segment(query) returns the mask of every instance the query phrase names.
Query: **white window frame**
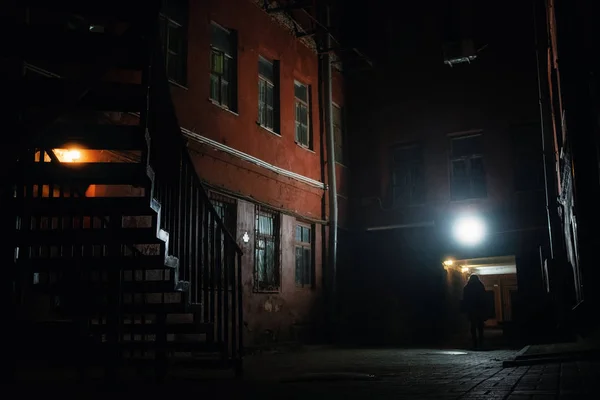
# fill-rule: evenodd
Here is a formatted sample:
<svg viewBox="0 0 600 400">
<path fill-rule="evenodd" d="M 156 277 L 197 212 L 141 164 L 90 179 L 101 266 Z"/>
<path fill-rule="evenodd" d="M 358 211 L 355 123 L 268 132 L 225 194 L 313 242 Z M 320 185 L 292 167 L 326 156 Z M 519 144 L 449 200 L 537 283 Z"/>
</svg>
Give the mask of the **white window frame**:
<svg viewBox="0 0 600 400">
<path fill-rule="evenodd" d="M 272 132 L 276 132 L 277 127 L 276 126 L 276 92 L 277 87 L 275 82 L 261 74 L 259 69 L 258 78 L 258 122 L 260 126 Z M 269 105 L 266 99 L 266 94 L 264 100 L 264 108 L 261 109 L 261 92 L 262 88 L 261 84 L 266 86 L 266 88 L 271 87 L 273 92 L 272 100 L 273 104 L 270 105 L 272 114 L 271 126 L 267 126 L 268 121 L 266 121 L 267 117 L 267 110 L 269 109 Z M 259 66 L 261 61 L 261 60 L 267 62 L 271 65 L 274 75 L 275 73 L 275 63 L 265 57 L 259 56 Z"/>
<path fill-rule="evenodd" d="M 313 225 L 305 223 L 300 221 L 296 221 L 294 232 L 294 247 L 295 251 L 299 248 L 303 250 L 309 249 L 310 253 L 309 254 L 308 277 L 308 282 L 298 282 L 296 279 L 296 272 L 297 264 L 295 264 L 294 277 L 295 283 L 297 287 L 302 288 L 312 288 L 313 286 L 314 265 L 313 261 L 314 251 L 314 241 L 313 237 L 314 229 Z M 305 228 L 309 230 L 309 242 L 299 241 L 296 236 L 296 231 L 297 227 Z M 295 253 L 295 262 L 296 260 L 297 254 Z"/>
<path fill-rule="evenodd" d="M 295 125 L 295 142 L 300 146 L 310 150 L 312 141 L 311 138 L 311 133 L 312 135 L 310 124 L 311 117 L 310 102 L 310 85 L 304 83 L 294 79 L 294 97 L 295 101 L 294 103 Z M 307 143 L 300 142 L 297 133 L 298 124 L 300 123 L 297 118 L 296 110 L 298 103 L 307 108 L 306 119 L 307 139 Z M 295 85 L 300 85 L 306 88 L 307 97 L 306 101 L 298 98 L 295 94 Z"/>
<path fill-rule="evenodd" d="M 213 98 L 211 89 L 209 96 L 210 100 L 215 104 L 221 107 L 232 111 L 236 107 L 232 107 L 236 102 L 233 97 L 235 94 L 235 90 L 231 85 L 235 85 L 234 78 L 234 74 L 236 73 L 235 66 L 236 59 L 234 55 L 228 53 L 223 49 L 218 48 L 212 43 L 210 43 L 210 78 L 212 82 L 213 75 L 217 77 L 219 84 L 219 99 Z M 225 76 L 225 71 L 221 74 L 215 73 L 213 70 L 213 56 L 215 52 L 223 56 L 223 69 L 226 57 L 229 61 L 229 76 Z M 213 21 L 210 24 L 222 30 L 228 34 L 230 41 L 234 32 Z M 227 83 L 228 91 L 228 104 L 223 102 L 222 89 L 223 82 Z"/>
</svg>

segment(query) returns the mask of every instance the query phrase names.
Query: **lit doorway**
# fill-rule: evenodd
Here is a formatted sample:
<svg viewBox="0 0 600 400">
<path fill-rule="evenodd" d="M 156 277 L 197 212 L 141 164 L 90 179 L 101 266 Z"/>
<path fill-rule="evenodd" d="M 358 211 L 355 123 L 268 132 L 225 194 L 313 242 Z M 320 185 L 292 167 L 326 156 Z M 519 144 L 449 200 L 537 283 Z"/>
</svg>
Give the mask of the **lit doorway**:
<svg viewBox="0 0 600 400">
<path fill-rule="evenodd" d="M 510 323 L 513 319 L 513 306 L 516 302 L 518 290 L 516 268 L 516 261 L 514 256 L 501 256 L 497 257 L 490 257 L 460 260 L 456 260 L 455 264 L 460 267 L 461 271 L 464 275 L 466 281 L 471 274 L 477 274 L 484 285 L 489 298 L 488 304 L 489 308 L 488 313 L 489 317 L 485 324 L 488 327 L 501 327 Z"/>
</svg>

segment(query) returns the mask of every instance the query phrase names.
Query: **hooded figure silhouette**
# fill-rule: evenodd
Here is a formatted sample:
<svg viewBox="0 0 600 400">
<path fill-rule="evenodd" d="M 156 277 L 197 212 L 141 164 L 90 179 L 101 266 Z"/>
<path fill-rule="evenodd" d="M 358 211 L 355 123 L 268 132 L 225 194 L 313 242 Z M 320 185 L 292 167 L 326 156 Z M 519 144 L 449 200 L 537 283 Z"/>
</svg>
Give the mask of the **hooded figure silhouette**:
<svg viewBox="0 0 600 400">
<path fill-rule="evenodd" d="M 481 347 L 483 340 L 483 334 L 486 309 L 486 292 L 485 287 L 477 275 L 473 274 L 469 278 L 468 282 L 463 289 L 463 310 L 467 315 L 471 324 L 470 329 L 474 348 Z"/>
</svg>

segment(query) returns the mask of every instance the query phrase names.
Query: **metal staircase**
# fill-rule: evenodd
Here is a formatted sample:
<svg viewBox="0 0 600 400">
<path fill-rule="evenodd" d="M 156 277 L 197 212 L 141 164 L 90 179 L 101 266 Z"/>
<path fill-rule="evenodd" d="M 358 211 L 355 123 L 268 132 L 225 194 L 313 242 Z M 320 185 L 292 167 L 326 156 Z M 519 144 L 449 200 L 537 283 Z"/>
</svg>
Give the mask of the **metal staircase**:
<svg viewBox="0 0 600 400">
<path fill-rule="evenodd" d="M 215 368 L 233 368 L 240 373 L 243 348 L 241 250 L 214 209 L 196 173 L 179 128 L 158 35 L 159 1 L 89 1 L 85 2 L 28 0 L 23 23 L 17 26 L 26 44 L 20 51 L 24 68 L 19 87 L 20 137 L 18 157 L 7 194 L 9 222 L 13 230 L 10 251 L 14 253 L 14 273 L 4 275 L 13 279 L 19 364 L 39 359 L 74 367 L 81 372 L 96 366 L 104 366 L 109 377 L 130 364 L 154 366 L 160 377 L 166 376 L 168 366 L 179 364 Z"/>
</svg>

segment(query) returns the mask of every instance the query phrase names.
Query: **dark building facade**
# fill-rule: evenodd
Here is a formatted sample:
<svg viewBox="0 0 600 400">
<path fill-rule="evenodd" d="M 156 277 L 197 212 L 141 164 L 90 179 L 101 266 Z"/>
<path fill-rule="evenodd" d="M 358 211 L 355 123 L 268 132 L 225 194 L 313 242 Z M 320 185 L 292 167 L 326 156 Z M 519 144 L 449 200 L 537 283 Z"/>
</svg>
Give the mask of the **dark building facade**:
<svg viewBox="0 0 600 400">
<path fill-rule="evenodd" d="M 217 212 L 243 252 L 241 260 L 243 292 L 244 340 L 247 345 L 293 340 L 306 340 L 315 331 L 321 333 L 323 278 L 329 221 L 327 168 L 333 162 L 336 173 L 340 228 L 347 227 L 347 168 L 344 156 L 346 150 L 343 117 L 345 105 L 341 61 L 334 61 L 331 76 L 332 119 L 336 160 L 328 161 L 325 128 L 322 57 L 317 42 L 326 24 L 318 21 L 326 2 L 304 2 L 301 7 L 294 1 L 270 2 L 249 0 L 211 1 L 184 1 L 163 1 L 159 21 L 159 35 L 176 116 L 194 168 Z M 28 25 L 55 23 L 58 18 L 71 30 L 100 36 L 116 27 L 93 24 L 75 13 L 56 13 L 49 7 L 24 11 Z M 60 162 L 92 163 L 117 161 L 123 158 L 122 154 L 99 153 L 82 147 L 75 149 L 55 149 Z M 79 72 L 72 67 L 56 66 L 26 59 L 21 66 L 26 77 L 67 79 Z M 138 83 L 142 73 L 111 69 L 103 79 Z M 103 116 L 114 123 L 137 123 L 140 113 L 112 112 Z M 86 197 L 112 196 L 92 184 L 85 192 Z M 77 159 L 69 158 L 75 150 Z"/>
<path fill-rule="evenodd" d="M 547 308 L 543 285 L 543 260 L 549 249 L 545 197 L 532 4 L 510 0 L 491 14 L 483 4 L 467 1 L 440 2 L 433 5 L 416 5 L 408 15 L 383 18 L 358 40 L 370 52 L 376 64 L 373 71 L 348 75 L 347 80 L 347 102 L 350 118 L 352 173 L 351 211 L 355 257 L 342 278 L 355 293 L 370 293 L 358 297 L 349 292 L 357 320 L 369 320 L 363 324 L 365 341 L 411 342 L 447 339 L 464 333 L 463 317 L 459 311 L 460 290 L 469 272 L 488 274 L 490 296 L 496 299 L 496 322 L 519 327 L 531 334 L 543 330 Z M 455 237 L 457 223 L 466 217 L 477 218 L 485 232 L 483 240 L 475 245 L 460 245 Z"/>
<path fill-rule="evenodd" d="M 581 333 L 596 325 L 595 311 L 599 304 L 599 298 L 593 287 L 598 278 L 595 255 L 599 237 L 595 226 L 599 216 L 597 203 L 600 193 L 598 163 L 598 142 L 600 122 L 599 90 L 598 75 L 600 71 L 598 62 L 593 54 L 598 44 L 598 28 L 591 22 L 599 10 L 596 2 L 547 0 L 536 2 L 540 43 L 540 87 L 545 96 L 541 109 L 547 141 L 547 154 L 552 155 L 549 161 L 549 177 L 552 181 L 556 200 L 550 204 L 556 214 L 552 229 L 556 250 L 554 268 L 548 271 L 547 290 L 556 301 L 561 320 Z"/>
</svg>

